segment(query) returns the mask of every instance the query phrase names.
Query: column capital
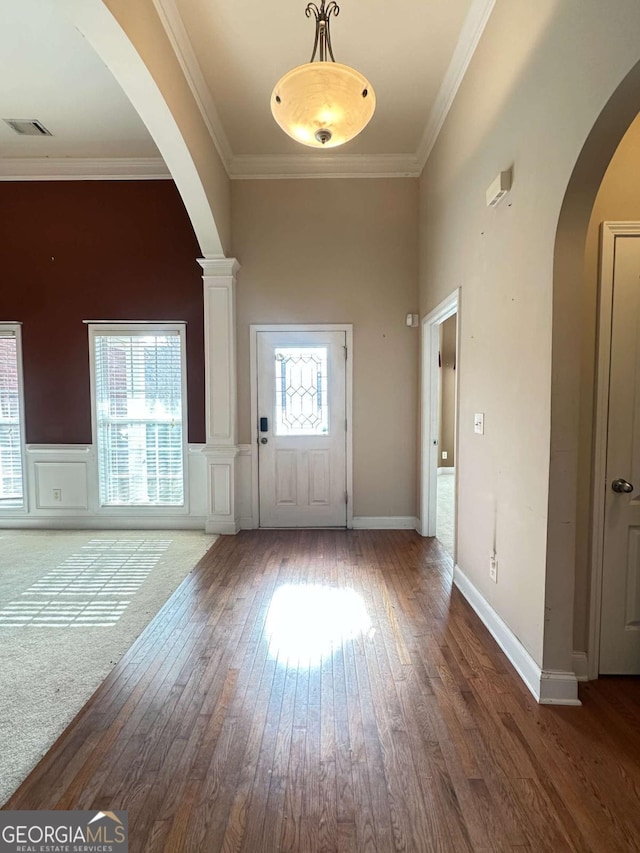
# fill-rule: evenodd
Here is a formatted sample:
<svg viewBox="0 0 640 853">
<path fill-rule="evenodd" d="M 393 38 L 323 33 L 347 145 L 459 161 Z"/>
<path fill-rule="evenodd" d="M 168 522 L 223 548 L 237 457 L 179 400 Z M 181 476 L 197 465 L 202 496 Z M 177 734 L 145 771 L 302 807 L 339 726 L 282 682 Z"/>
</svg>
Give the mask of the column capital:
<svg viewBox="0 0 640 853">
<path fill-rule="evenodd" d="M 205 258 L 201 258 L 197 260 L 203 270 L 203 277 L 235 277 L 240 267 L 239 262 L 234 258 L 219 258 L 213 259 Z"/>
</svg>

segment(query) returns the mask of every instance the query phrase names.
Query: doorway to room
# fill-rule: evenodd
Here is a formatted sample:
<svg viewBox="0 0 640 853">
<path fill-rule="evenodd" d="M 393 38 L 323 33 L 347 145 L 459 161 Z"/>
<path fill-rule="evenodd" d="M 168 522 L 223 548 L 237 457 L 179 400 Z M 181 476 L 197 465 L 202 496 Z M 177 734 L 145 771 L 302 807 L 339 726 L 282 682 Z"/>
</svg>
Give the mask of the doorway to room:
<svg viewBox="0 0 640 853">
<path fill-rule="evenodd" d="M 453 314 L 439 325 L 439 353 L 438 368 L 439 372 L 438 411 L 438 458 L 436 484 L 436 537 L 450 554 L 453 555 L 454 537 L 455 475 L 455 414 L 457 314 Z"/>
<path fill-rule="evenodd" d="M 456 542 L 457 441 L 457 382 L 459 323 L 459 294 L 456 290 L 423 320 L 422 333 L 422 450 L 421 533 L 426 536 L 435 536 L 455 562 Z"/>
</svg>

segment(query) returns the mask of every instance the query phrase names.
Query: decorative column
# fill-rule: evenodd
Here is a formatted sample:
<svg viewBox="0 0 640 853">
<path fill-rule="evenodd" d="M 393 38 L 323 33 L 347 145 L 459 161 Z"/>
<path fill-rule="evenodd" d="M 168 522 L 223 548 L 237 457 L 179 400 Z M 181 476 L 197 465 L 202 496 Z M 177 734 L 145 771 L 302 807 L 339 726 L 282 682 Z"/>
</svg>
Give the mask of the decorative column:
<svg viewBox="0 0 640 853">
<path fill-rule="evenodd" d="M 236 317 L 235 302 L 235 282 L 239 264 L 235 259 L 199 259 L 203 269 L 204 297 L 205 390 L 206 396 L 206 444 L 203 451 L 207 458 L 208 516 L 205 529 L 207 533 L 236 534 L 239 529 L 235 503 L 236 496 L 237 417 Z"/>
</svg>

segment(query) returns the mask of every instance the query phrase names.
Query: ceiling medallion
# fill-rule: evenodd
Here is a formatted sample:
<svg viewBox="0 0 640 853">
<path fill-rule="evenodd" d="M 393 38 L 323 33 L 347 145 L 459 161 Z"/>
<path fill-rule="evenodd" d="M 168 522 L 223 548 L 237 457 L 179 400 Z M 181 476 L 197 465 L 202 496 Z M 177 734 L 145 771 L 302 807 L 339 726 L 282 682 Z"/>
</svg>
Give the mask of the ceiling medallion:
<svg viewBox="0 0 640 853">
<path fill-rule="evenodd" d="M 315 38 L 310 62 L 293 68 L 278 81 L 271 96 L 271 111 L 277 123 L 293 139 L 309 147 L 330 148 L 344 144 L 359 134 L 369 122 L 375 110 L 376 100 L 372 86 L 360 72 L 348 66 L 335 62 L 330 38 L 330 18 L 339 14 L 339 6 L 332 0 L 325 7 L 325 0 L 321 0 L 320 8 L 313 2 L 308 3 L 305 12 L 307 17 L 314 16 L 316 21 Z"/>
</svg>

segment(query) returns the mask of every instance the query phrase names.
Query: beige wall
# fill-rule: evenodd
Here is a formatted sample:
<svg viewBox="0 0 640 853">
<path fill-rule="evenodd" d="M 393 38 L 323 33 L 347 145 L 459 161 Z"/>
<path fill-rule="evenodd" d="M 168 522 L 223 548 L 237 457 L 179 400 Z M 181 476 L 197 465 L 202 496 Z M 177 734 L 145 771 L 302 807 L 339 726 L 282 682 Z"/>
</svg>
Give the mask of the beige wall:
<svg viewBox="0 0 640 853">
<path fill-rule="evenodd" d="M 580 406 L 580 434 L 577 501 L 578 513 L 576 527 L 576 584 L 574 645 L 577 650 L 587 650 L 590 556 L 590 523 L 592 488 L 592 452 L 594 405 L 599 258 L 600 226 L 603 221 L 640 221 L 640 115 L 634 122 L 620 144 L 608 168 L 597 196 L 589 225 L 585 253 L 584 294 L 581 319 L 582 327 Z"/>
<path fill-rule="evenodd" d="M 538 663 L 550 669 L 570 670 L 573 639 L 573 617 L 576 466 L 579 369 L 579 334 L 570 329 L 578 306 L 572 283 L 553 277 L 556 228 L 566 189 L 581 150 L 597 118 L 623 77 L 639 59 L 640 4 L 631 0 L 567 2 L 563 0 L 499 0 L 421 179 L 420 272 L 421 312 L 426 313 L 457 287 L 461 286 L 459 374 L 460 391 L 458 563 Z M 496 210 L 485 207 L 485 190 L 499 171 L 513 166 L 512 194 Z M 489 556 L 495 542 L 499 564 L 497 585 L 489 580 Z M 485 412 L 485 436 L 473 433 L 473 412 Z"/>
<path fill-rule="evenodd" d="M 405 326 L 405 314 L 417 311 L 417 179 L 351 180 L 265 180 L 232 182 L 232 220 L 233 252 L 241 264 L 237 288 L 239 397 L 239 441 L 251 441 L 249 375 L 249 324 L 254 323 L 354 323 L 354 515 L 359 516 L 416 516 L 416 454 L 419 330 Z"/>
<path fill-rule="evenodd" d="M 456 372 L 455 368 L 456 352 L 456 330 L 457 318 L 455 314 L 440 325 L 440 402 L 438 467 L 455 467 L 454 449 L 455 445 L 455 382 Z M 442 451 L 447 452 L 447 459 L 442 458 Z"/>
</svg>

